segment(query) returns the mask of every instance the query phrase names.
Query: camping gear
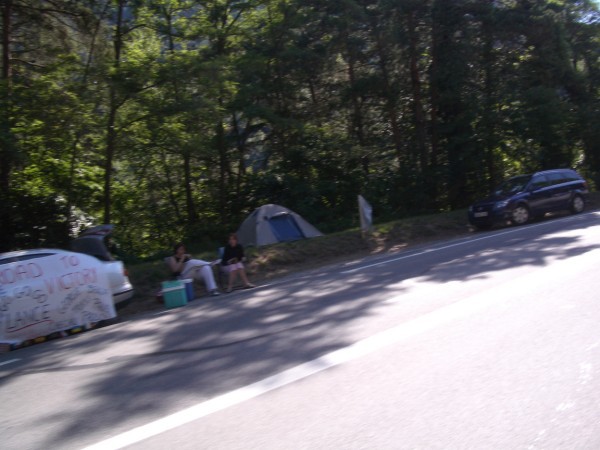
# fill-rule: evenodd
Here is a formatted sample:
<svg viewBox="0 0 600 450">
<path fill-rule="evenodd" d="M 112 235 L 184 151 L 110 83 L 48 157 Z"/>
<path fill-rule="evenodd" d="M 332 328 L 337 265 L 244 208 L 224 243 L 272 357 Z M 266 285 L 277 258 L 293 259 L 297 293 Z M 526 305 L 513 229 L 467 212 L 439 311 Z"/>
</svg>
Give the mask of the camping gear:
<svg viewBox="0 0 600 450">
<path fill-rule="evenodd" d="M 175 281 L 168 281 L 162 282 L 162 290 L 164 301 L 165 307 L 169 309 L 187 305 L 187 296 L 184 284 L 181 280 L 177 280 Z"/>
<path fill-rule="evenodd" d="M 282 206 L 273 204 L 267 204 L 256 209 L 246 218 L 237 231 L 237 236 L 240 243 L 245 246 L 261 246 L 281 242 L 285 242 L 314 237 L 322 236 L 322 233 L 298 214 Z"/>
<path fill-rule="evenodd" d="M 186 293 L 186 297 L 188 302 L 194 300 L 195 296 L 194 288 L 193 284 L 194 280 L 191 278 L 188 278 L 181 280 L 184 284 Z"/>
</svg>

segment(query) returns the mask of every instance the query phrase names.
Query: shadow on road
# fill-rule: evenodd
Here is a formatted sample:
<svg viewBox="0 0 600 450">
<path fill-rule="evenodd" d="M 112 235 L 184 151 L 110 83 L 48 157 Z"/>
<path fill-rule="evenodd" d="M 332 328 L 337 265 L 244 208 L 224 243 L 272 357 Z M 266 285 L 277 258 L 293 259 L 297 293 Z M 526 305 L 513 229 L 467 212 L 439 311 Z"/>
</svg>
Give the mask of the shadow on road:
<svg viewBox="0 0 600 450">
<path fill-rule="evenodd" d="M 519 228 L 512 228 L 501 230 L 500 234 L 508 230 L 509 234 L 504 235 L 499 239 L 490 233 L 488 243 L 483 247 L 470 254 L 461 255 L 457 258 L 452 255 L 444 261 L 439 261 L 435 266 L 435 270 L 429 271 L 424 280 L 442 283 L 453 281 L 467 281 L 471 279 L 483 277 L 492 272 L 525 266 L 542 267 L 555 260 L 562 260 L 581 255 L 599 248 L 599 245 L 580 245 L 581 235 L 573 233 L 597 225 L 593 220 L 585 216 L 574 216 L 560 222 L 559 232 L 568 236 L 556 236 L 552 235 L 557 231 L 556 222 L 549 220 L 540 223 L 530 233 L 527 227 Z M 487 235 L 482 233 L 476 237 L 484 237 Z"/>
</svg>

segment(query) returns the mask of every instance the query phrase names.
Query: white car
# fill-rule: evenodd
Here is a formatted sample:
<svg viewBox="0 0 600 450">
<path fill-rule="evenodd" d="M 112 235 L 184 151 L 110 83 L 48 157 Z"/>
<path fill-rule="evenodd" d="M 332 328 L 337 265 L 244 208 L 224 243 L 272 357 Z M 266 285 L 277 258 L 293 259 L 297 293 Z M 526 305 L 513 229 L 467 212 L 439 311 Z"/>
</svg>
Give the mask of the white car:
<svg viewBox="0 0 600 450">
<path fill-rule="evenodd" d="M 92 256 L 101 262 L 102 271 L 106 274 L 112 294 L 114 303 L 117 308 L 123 306 L 134 294 L 133 286 L 130 282 L 126 268 L 122 262 L 114 259 L 108 247 L 108 243 L 113 227 L 112 225 L 101 225 L 85 231 L 77 238 L 71 242 L 72 252 L 58 249 L 39 249 L 25 250 L 6 253 L 0 253 L 0 278 L 1 278 L 3 267 L 10 263 L 31 260 L 59 254 L 62 259 L 67 259 L 70 253 L 76 252 Z M 65 271 L 69 272 L 69 267 L 64 267 Z M 0 288 L 3 280 L 0 279 Z"/>
<path fill-rule="evenodd" d="M 53 335 L 55 333 L 87 327 L 116 317 L 116 304 L 121 303 L 132 295 L 133 290 L 120 261 L 102 261 L 90 255 L 57 249 L 34 249 L 0 254 L 0 344 L 17 345 L 30 340 Z"/>
<path fill-rule="evenodd" d="M 90 326 L 116 317 L 116 307 L 121 306 L 133 296 L 133 289 L 123 263 L 114 259 L 106 246 L 112 225 L 96 227 L 87 231 L 72 242 L 73 251 L 54 249 L 37 249 L 0 253 L 0 344 L 19 345 L 24 342 L 61 332 Z"/>
<path fill-rule="evenodd" d="M 4 253 L 0 253 L 0 285 L 8 285 L 8 281 L 15 281 L 10 285 L 13 289 L 15 284 L 29 285 L 29 281 L 32 277 L 25 274 L 12 275 L 6 268 L 10 266 L 15 266 L 15 263 L 25 263 L 27 270 L 35 271 L 37 266 L 34 263 L 36 259 L 43 259 L 51 256 L 55 256 L 62 261 L 67 261 L 74 256 L 78 256 L 76 252 L 67 251 L 58 249 L 36 249 Z M 133 296 L 134 292 L 123 263 L 115 260 L 107 261 L 100 260 L 99 266 L 104 274 L 106 274 L 112 295 L 114 306 L 119 307 Z M 73 272 L 73 269 L 66 264 L 60 276 L 62 280 L 67 280 L 63 277 Z"/>
</svg>

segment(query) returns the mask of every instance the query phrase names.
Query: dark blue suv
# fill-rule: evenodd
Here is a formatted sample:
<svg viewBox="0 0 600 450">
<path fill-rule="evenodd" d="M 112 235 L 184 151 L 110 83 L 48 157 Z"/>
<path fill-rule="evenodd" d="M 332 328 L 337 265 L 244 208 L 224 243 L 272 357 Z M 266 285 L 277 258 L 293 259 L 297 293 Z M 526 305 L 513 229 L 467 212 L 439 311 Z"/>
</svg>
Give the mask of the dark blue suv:
<svg viewBox="0 0 600 450">
<path fill-rule="evenodd" d="M 584 211 L 588 190 L 586 182 L 576 171 L 568 169 L 557 169 L 538 172 L 528 175 L 521 175 L 508 179 L 497 188 L 489 197 L 474 204 L 469 208 L 469 223 L 480 229 L 486 229 L 497 223 L 505 223 L 509 221 L 517 225 L 526 223 L 532 218 L 542 217 L 549 212 L 561 210 L 569 210 L 575 214 Z"/>
</svg>

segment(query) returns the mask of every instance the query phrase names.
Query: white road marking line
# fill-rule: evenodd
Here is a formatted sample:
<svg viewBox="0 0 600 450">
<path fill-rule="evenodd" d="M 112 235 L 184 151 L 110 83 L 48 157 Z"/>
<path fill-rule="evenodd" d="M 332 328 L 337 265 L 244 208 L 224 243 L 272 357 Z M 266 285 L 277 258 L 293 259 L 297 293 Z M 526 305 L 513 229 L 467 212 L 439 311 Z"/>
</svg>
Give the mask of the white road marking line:
<svg viewBox="0 0 600 450">
<path fill-rule="evenodd" d="M 451 248 L 494 238 L 500 236 L 516 233 L 523 230 L 541 227 L 553 223 L 555 223 L 562 219 L 558 219 L 552 221 L 530 225 L 525 228 L 519 227 L 501 232 L 491 234 L 477 238 L 464 240 L 440 247 L 426 249 L 412 254 L 400 256 L 396 258 L 388 259 L 376 263 L 370 264 L 347 270 L 340 272 L 343 274 L 347 274 L 357 272 L 366 269 L 379 266 L 422 255 Z M 569 221 L 574 219 L 573 217 L 569 217 L 561 220 Z M 587 213 L 591 215 L 596 213 Z"/>
<path fill-rule="evenodd" d="M 13 363 L 21 360 L 17 358 L 18 359 L 13 359 L 2 362 L 0 362 L 0 366 L 1 366 Z"/>
<path fill-rule="evenodd" d="M 505 294 L 501 292 L 497 294 L 488 292 L 484 295 L 476 295 L 374 335 L 347 346 L 254 383 L 234 390 L 146 424 L 86 447 L 84 450 L 114 450 L 123 448 L 226 409 L 331 368 L 352 361 L 409 338 L 436 328 L 444 324 L 480 311 L 494 304 L 505 300 Z"/>
</svg>

